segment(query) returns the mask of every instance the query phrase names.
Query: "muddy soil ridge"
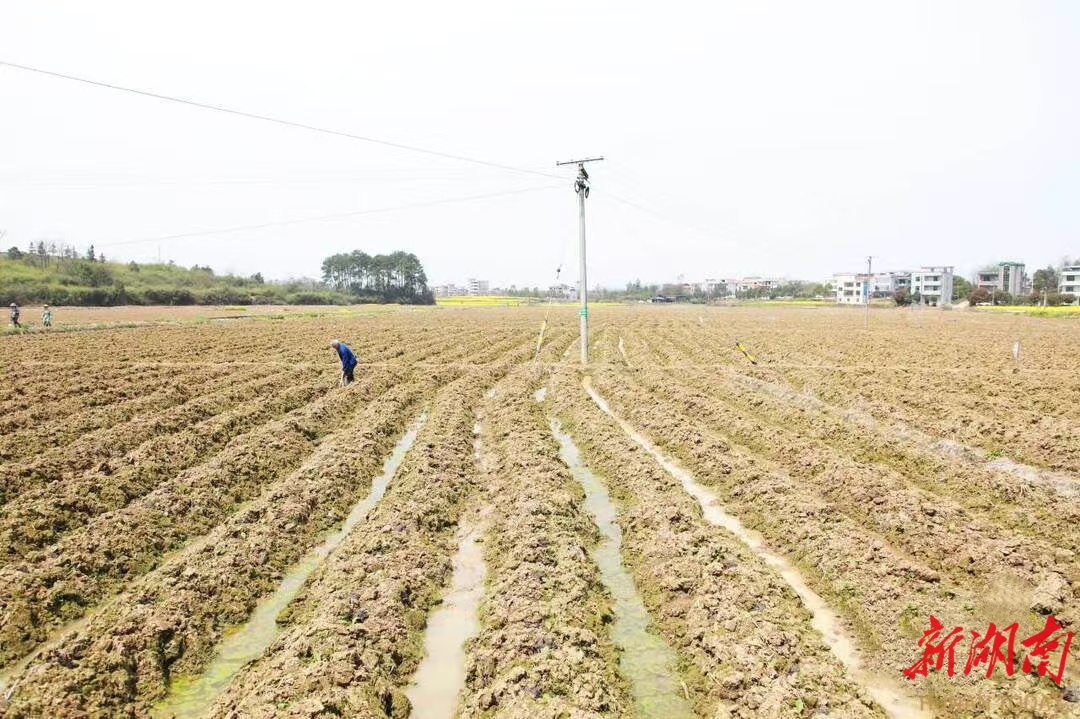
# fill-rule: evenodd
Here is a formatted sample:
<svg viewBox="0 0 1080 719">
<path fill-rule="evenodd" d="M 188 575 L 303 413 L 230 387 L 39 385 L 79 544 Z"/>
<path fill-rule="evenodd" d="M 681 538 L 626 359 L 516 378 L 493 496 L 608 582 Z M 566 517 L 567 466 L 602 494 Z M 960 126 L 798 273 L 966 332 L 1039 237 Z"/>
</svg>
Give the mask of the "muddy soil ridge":
<svg viewBox="0 0 1080 719">
<path fill-rule="evenodd" d="M 481 611 L 481 631 L 470 644 L 466 685 L 460 710 L 460 717 L 611 717 L 630 716 L 632 704 L 628 685 L 618 672 L 617 655 L 605 625 L 612 619 L 611 604 L 587 549 L 598 540 L 597 530 L 581 505 L 583 492 L 559 458 L 557 444 L 550 432 L 546 415 L 533 396 L 541 382 L 531 367 L 509 375 L 484 402 L 481 442 L 485 492 L 492 511 L 484 549 L 489 579 Z"/>
<path fill-rule="evenodd" d="M 1080 676 L 1075 641 L 1060 685 L 1021 670 L 1026 649 L 1017 647 L 1013 677 L 962 674 L 968 642 L 960 643 L 957 675 L 905 680 L 930 614 L 969 633 L 1018 622 L 1018 639 L 1035 633 L 1052 613 L 1073 630 L 1080 619 L 1079 521 L 1080 378 L 1069 363 L 1080 351 L 1080 322 L 913 309 L 849 313 L 845 309 L 769 307 L 596 307 L 591 328 L 590 376 L 610 406 L 661 454 L 692 474 L 696 494 L 582 393 L 575 344 L 578 318 L 573 308 L 284 312 L 221 323 L 185 319 L 163 324 L 0 337 L 0 683 L 12 693 L 6 716 L 146 716 L 167 690 L 203 673 L 229 630 L 243 623 L 364 495 L 384 456 L 422 405 L 430 407 L 429 421 L 371 514 L 313 572 L 278 617 L 280 635 L 230 681 L 210 713 L 217 717 L 334 715 L 400 719 L 413 711 L 407 691 L 424 656 L 424 640 L 452 593 L 461 524 L 487 509 L 478 543 L 487 571 L 477 633 L 464 644 L 464 684 L 451 710 L 463 719 L 635 716 L 639 713 L 612 630 L 618 607 L 594 556 L 605 545 L 547 422 L 556 414 L 609 495 L 621 534 L 619 558 L 641 594 L 644 623 L 675 652 L 677 687 L 699 717 L 879 716 L 863 680 L 835 658 L 782 571 L 715 524 L 716 505 L 700 506 L 694 497 L 711 495 L 839 616 L 868 673 L 895 679 L 937 716 L 1074 716 Z M 356 385 L 340 390 L 331 337 L 348 341 L 359 356 Z M 753 366 L 734 344 L 737 337 L 759 361 Z M 1019 336 L 1026 350 L 1018 362 L 1010 351 Z"/>
<path fill-rule="evenodd" d="M 86 709 L 116 713 L 147 710 L 149 704 L 164 695 L 171 677 L 200 669 L 208 660 L 226 628 L 246 619 L 258 598 L 274 587 L 283 572 L 318 535 L 338 519 L 352 497 L 364 489 L 405 422 L 416 413 L 421 387 L 405 385 L 390 391 L 394 394 L 371 404 L 343 428 L 355 437 L 349 444 L 326 444 L 310 461 L 218 527 L 203 542 L 159 567 L 93 618 L 85 628 L 32 663 L 20 681 L 9 712 L 13 716 Z"/>
<path fill-rule="evenodd" d="M 351 716 L 407 716 L 409 703 L 403 690 L 422 658 L 422 640 L 426 617 L 449 578 L 457 522 L 477 490 L 477 478 L 471 455 L 473 408 L 495 377 L 493 370 L 479 370 L 443 388 L 431 403 L 426 424 L 379 504 L 317 571 L 282 620 L 286 629 L 261 658 L 243 669 L 212 709 L 209 716 L 310 716 L 312 712 L 336 712 Z"/>
<path fill-rule="evenodd" d="M 812 626 L 811 615 L 777 573 L 725 529 L 707 523 L 693 497 L 587 397 L 577 372 L 563 372 L 556 376 L 556 406 L 590 462 L 607 479 L 620 506 L 620 521 L 626 544 L 625 555 L 662 634 L 682 656 L 683 676 L 701 716 L 804 716 L 807 711 L 839 712 L 843 716 L 884 716 L 825 646 Z"/>
</svg>

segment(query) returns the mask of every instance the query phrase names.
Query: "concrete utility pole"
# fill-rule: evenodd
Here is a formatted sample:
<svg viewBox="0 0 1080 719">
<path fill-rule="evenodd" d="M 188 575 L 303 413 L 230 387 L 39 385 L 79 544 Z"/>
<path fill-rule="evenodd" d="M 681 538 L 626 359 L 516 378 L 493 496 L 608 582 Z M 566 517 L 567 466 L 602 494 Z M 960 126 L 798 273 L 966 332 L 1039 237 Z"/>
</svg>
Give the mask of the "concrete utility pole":
<svg viewBox="0 0 1080 719">
<path fill-rule="evenodd" d="M 580 356 L 582 365 L 588 365 L 588 317 L 587 294 L 586 259 L 585 206 L 585 199 L 589 193 L 589 176 L 584 167 L 584 163 L 604 160 L 603 156 L 599 157 L 557 162 L 556 166 L 576 164 L 578 168 L 578 174 L 574 186 L 575 192 L 578 196 L 579 214 L 579 237 L 580 265 L 579 292 L 580 308 L 579 312 L 580 322 L 580 341 L 581 351 Z"/>
</svg>

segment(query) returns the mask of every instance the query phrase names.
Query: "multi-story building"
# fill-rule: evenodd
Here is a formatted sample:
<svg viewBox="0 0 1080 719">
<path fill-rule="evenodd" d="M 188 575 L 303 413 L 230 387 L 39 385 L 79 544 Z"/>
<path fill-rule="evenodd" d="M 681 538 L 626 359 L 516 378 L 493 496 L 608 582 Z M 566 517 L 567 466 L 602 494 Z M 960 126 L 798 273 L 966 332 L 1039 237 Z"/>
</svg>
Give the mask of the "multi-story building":
<svg viewBox="0 0 1080 719">
<path fill-rule="evenodd" d="M 437 297 L 459 296 L 468 294 L 467 288 L 456 285 L 452 283 L 445 283 L 447 284 L 433 285 L 432 290 L 433 294 Z"/>
<path fill-rule="evenodd" d="M 482 280 L 473 278 L 469 278 L 467 281 L 468 294 L 473 295 L 485 295 L 489 293 L 490 287 L 488 280 Z"/>
<path fill-rule="evenodd" d="M 752 276 L 743 278 L 735 283 L 735 292 L 740 295 L 745 293 L 763 289 L 771 290 L 787 282 L 783 279 Z M 729 289 L 733 286 L 729 284 Z"/>
<path fill-rule="evenodd" d="M 693 287 L 694 290 L 703 294 L 711 296 L 721 288 L 725 284 L 725 280 L 711 279 L 706 279 L 699 283 L 696 283 Z"/>
<path fill-rule="evenodd" d="M 551 297 L 566 299 L 572 299 L 578 297 L 578 288 L 574 285 L 565 283 L 553 284 L 549 289 L 549 293 Z"/>
<path fill-rule="evenodd" d="M 883 272 L 874 274 L 871 291 L 874 296 L 890 296 L 894 295 L 896 291 L 902 288 L 908 288 L 910 291 L 911 277 L 911 272 L 899 271 L 897 272 Z"/>
<path fill-rule="evenodd" d="M 842 304 L 868 304 L 873 286 L 874 276 L 869 274 L 849 273 L 836 273 L 833 278 L 833 284 L 836 302 Z"/>
<path fill-rule="evenodd" d="M 1001 262 L 995 267 L 989 267 L 977 272 L 973 279 L 973 286 L 986 289 L 991 292 L 1002 291 L 1012 295 L 1022 295 L 1025 290 L 1025 264 L 1017 262 Z"/>
<path fill-rule="evenodd" d="M 1077 297 L 1076 303 L 1080 304 L 1080 263 L 1065 266 L 1060 270 L 1059 291 L 1063 294 L 1071 294 Z"/>
<path fill-rule="evenodd" d="M 920 296 L 923 303 L 941 306 L 951 304 L 953 288 L 953 266 L 926 266 L 912 273 L 911 286 L 911 292 Z"/>
</svg>

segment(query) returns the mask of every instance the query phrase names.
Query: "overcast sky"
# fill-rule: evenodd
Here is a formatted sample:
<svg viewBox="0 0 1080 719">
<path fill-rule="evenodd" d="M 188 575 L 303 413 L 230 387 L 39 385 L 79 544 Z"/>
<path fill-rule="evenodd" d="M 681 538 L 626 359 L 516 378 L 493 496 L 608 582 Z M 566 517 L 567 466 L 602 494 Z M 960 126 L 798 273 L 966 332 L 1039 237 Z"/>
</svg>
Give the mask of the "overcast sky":
<svg viewBox="0 0 1080 719">
<path fill-rule="evenodd" d="M 863 267 L 870 254 L 877 270 L 950 263 L 966 273 L 989 260 L 1019 259 L 1032 269 L 1080 252 L 1080 3 L 1062 2 L 663 2 L 422 2 L 69 2 L 0 3 L 0 59 L 381 139 L 559 175 L 565 180 L 495 169 L 282 126 L 0 67 L 0 228 L 4 247 L 40 239 L 90 245 L 116 259 L 167 259 L 266 277 L 317 276 L 322 258 L 337 251 L 415 251 L 434 283 L 484 277 L 496 285 L 548 285 L 561 262 L 563 280 L 577 279 L 577 211 L 570 168 L 555 169 L 555 161 L 602 153 L 608 160 L 590 167 L 594 186 L 588 206 L 589 285 L 765 274 L 812 280 Z M 158 241 L 151 238 L 368 210 L 343 218 Z M 387 208 L 513 191 L 521 193 L 380 212 Z"/>
</svg>

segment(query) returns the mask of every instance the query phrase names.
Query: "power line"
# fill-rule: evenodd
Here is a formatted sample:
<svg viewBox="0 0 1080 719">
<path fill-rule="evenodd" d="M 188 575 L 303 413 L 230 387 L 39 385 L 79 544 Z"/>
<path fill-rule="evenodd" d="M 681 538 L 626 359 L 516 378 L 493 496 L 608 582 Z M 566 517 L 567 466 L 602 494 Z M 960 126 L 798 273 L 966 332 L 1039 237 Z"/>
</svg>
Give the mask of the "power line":
<svg viewBox="0 0 1080 719">
<path fill-rule="evenodd" d="M 299 218 L 256 224 L 151 237 L 117 242 L 95 243 L 99 247 L 107 247 L 198 237 L 306 223 L 357 216 L 471 201 L 552 189 L 557 189 L 552 185 L 548 185 L 486 194 L 411 203 L 389 207 L 377 208 L 353 211 L 303 218 Z"/>
<path fill-rule="evenodd" d="M 376 176 L 318 177 L 290 177 L 284 178 L 264 177 L 204 178 L 184 179 L 121 177 L 115 178 L 64 179 L 48 178 L 37 180 L 33 178 L 14 178 L 0 177 L 0 186 L 15 185 L 25 189 L 104 189 L 134 187 L 146 189 L 154 187 L 194 186 L 288 185 L 349 184 L 384 184 L 430 182 L 458 182 L 475 181 L 477 177 L 466 175 L 441 175 L 393 176 L 380 175 Z"/>
<path fill-rule="evenodd" d="M 563 180 L 563 176 L 445 152 L 365 136 L 343 131 L 325 128 L 304 123 L 187 99 L 163 94 L 151 91 L 128 87 L 11 62 L 0 60 L 0 65 L 19 70 L 142 96 L 281 125 L 388 147 L 510 171 Z"/>
</svg>

